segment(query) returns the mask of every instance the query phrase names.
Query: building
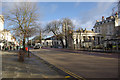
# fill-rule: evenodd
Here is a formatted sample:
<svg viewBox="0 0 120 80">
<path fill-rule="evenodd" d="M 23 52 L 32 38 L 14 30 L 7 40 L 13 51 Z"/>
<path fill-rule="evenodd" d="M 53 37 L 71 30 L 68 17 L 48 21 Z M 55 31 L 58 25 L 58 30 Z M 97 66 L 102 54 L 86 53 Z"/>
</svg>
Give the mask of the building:
<svg viewBox="0 0 120 80">
<path fill-rule="evenodd" d="M 57 36 L 52 36 L 48 38 L 47 38 L 44 40 L 42 40 L 42 45 L 45 47 L 58 48 L 62 46 L 61 43 L 61 41 L 60 40 L 55 37 Z"/>
<path fill-rule="evenodd" d="M 71 45 L 69 42 L 69 48 L 76 49 L 88 48 L 92 48 L 94 46 L 95 42 L 94 42 L 96 34 L 97 36 L 98 34 L 99 33 L 94 33 L 94 31 L 88 30 L 84 29 L 86 30 L 80 29 L 82 30 L 73 31 L 72 39 L 70 39 L 71 41 Z"/>
<path fill-rule="evenodd" d="M 42 41 L 42 46 L 47 47 L 52 47 L 53 46 L 52 41 L 53 41 L 52 37 L 48 37 L 50 38 L 47 38 L 43 40 Z"/>
<path fill-rule="evenodd" d="M 119 33 L 120 32 L 116 33 L 119 27 L 119 22 L 118 13 L 117 13 L 113 16 L 107 17 L 105 20 L 104 16 L 102 16 L 102 20 L 100 21 L 96 20 L 96 22 L 94 26 L 94 31 L 95 33 L 99 33 L 100 34 L 95 37 L 96 45 L 103 47 L 106 47 L 104 48 L 109 47 L 113 47 L 111 46 L 120 43 L 115 39 L 117 39 L 116 35 L 117 37 L 117 33 L 118 35 Z"/>
<path fill-rule="evenodd" d="M 4 29 L 4 18 L 1 14 L 0 17 L 0 51 L 4 45 L 4 47 L 14 46 L 14 47 L 20 44 L 17 43 L 19 42 L 17 42 L 15 37 L 11 34 L 9 30 Z"/>
<path fill-rule="evenodd" d="M 33 39 L 29 41 L 31 45 L 33 45 L 37 44 L 41 44 L 43 46 L 41 47 L 47 47 L 51 48 L 49 47 L 53 48 L 57 48 L 62 46 L 61 43 L 62 42 L 55 37 L 57 36 L 52 36 L 45 39 L 42 39 L 41 42 L 42 43 L 40 43 L 40 39 L 39 41 L 38 37 L 36 37 Z M 32 44 L 31 42 L 32 40 Z"/>
<path fill-rule="evenodd" d="M 3 32 L 2 32 L 4 28 L 4 18 L 1 14 L 0 17 L 0 50 L 4 44 L 5 40 L 4 39 Z"/>
<path fill-rule="evenodd" d="M 0 16 L 0 31 L 3 31 L 4 27 L 4 18 L 1 14 Z"/>
</svg>

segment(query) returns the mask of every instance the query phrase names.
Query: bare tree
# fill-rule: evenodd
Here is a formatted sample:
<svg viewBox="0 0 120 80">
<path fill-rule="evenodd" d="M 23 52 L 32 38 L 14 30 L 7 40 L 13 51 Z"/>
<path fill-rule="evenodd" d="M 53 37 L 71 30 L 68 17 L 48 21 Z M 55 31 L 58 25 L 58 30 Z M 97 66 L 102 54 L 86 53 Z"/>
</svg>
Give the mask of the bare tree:
<svg viewBox="0 0 120 80">
<path fill-rule="evenodd" d="M 37 28 L 37 32 L 36 30 L 37 34 L 36 35 L 38 36 L 36 36 L 40 43 L 42 43 L 42 39 L 47 35 L 43 34 L 45 33 L 45 30 L 40 23 L 39 25 L 38 23 Z"/>
<path fill-rule="evenodd" d="M 15 5 L 15 7 L 11 9 L 8 10 L 9 13 L 5 14 L 4 15 L 6 19 L 7 21 L 8 19 L 9 25 L 9 29 L 12 30 L 13 30 L 17 37 L 21 38 L 23 41 L 23 47 L 25 51 L 25 46 L 26 38 L 30 37 L 35 33 L 36 29 L 36 27 L 35 27 L 37 23 L 36 21 L 38 20 L 39 16 L 38 9 L 36 5 L 36 3 L 24 2 L 25 3 L 20 3 L 20 5 Z"/>
<path fill-rule="evenodd" d="M 56 37 L 56 38 L 60 40 L 63 48 L 64 48 L 63 36 L 61 27 L 61 23 L 62 22 L 56 20 L 49 22 L 46 26 L 46 27 L 45 31 L 50 32 L 52 32 Z"/>
<path fill-rule="evenodd" d="M 117 1 L 119 2 L 115 2 L 115 5 L 112 9 L 112 16 L 115 16 L 117 12 L 119 15 L 120 13 L 120 0 Z"/>
<path fill-rule="evenodd" d="M 72 36 L 70 33 L 71 30 L 72 32 L 74 27 L 73 26 L 73 22 L 68 18 L 64 18 L 61 20 L 62 24 L 62 31 L 64 32 L 62 32 L 65 39 L 66 47 L 67 49 L 69 44 L 69 39 L 68 38 Z"/>
<path fill-rule="evenodd" d="M 120 0 L 119 0 L 118 5 L 118 13 L 120 19 Z"/>
<path fill-rule="evenodd" d="M 51 32 L 61 41 L 63 49 L 64 47 L 68 48 L 68 44 L 69 42 L 68 38 L 72 38 L 71 35 L 72 34 L 71 31 L 72 33 L 74 26 L 73 28 L 73 24 L 72 21 L 68 18 L 64 18 L 60 20 L 59 21 L 55 20 L 47 24 L 46 29 L 46 31 Z M 65 43 L 66 43 L 65 45 L 63 40 L 65 39 Z"/>
</svg>

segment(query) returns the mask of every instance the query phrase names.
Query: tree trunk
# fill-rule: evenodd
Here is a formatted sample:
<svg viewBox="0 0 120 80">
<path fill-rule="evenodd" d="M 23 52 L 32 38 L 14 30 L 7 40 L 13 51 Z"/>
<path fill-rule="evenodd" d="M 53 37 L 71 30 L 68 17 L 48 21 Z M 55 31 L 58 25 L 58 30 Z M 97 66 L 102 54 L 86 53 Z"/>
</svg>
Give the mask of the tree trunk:
<svg viewBox="0 0 120 80">
<path fill-rule="evenodd" d="M 25 50 L 25 38 L 26 38 L 24 34 L 23 43 L 23 50 Z"/>
<path fill-rule="evenodd" d="M 64 43 L 62 38 L 60 38 L 61 44 L 62 44 L 62 48 L 64 48 Z"/>
<path fill-rule="evenodd" d="M 68 48 L 68 43 L 67 36 L 65 36 L 65 40 L 66 44 L 65 47 Z"/>
</svg>

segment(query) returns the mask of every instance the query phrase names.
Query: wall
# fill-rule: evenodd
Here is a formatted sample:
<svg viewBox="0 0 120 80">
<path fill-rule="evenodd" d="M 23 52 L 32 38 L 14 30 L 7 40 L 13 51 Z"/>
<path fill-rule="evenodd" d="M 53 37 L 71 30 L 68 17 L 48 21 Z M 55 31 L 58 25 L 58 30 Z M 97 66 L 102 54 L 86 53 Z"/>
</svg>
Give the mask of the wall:
<svg viewBox="0 0 120 80">
<path fill-rule="evenodd" d="M 0 15 L 0 30 L 1 32 L 4 28 L 4 24 L 3 17 L 4 16 Z"/>
</svg>

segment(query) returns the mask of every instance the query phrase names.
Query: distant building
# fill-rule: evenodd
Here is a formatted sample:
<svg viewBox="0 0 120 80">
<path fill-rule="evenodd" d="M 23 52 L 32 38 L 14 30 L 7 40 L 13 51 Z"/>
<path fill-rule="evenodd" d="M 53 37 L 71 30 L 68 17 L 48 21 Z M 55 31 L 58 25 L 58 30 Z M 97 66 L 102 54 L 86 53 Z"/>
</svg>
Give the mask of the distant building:
<svg viewBox="0 0 120 80">
<path fill-rule="evenodd" d="M 42 39 L 41 44 L 40 42 L 36 36 L 32 41 L 31 39 L 32 43 L 30 43 L 35 45 L 36 44 L 40 44 L 43 46 L 41 47 L 46 47 L 57 48 L 62 46 L 61 43 L 61 41 L 56 38 L 58 37 L 54 36 L 52 36 L 45 39 Z"/>
<path fill-rule="evenodd" d="M 52 38 L 54 37 L 50 37 L 48 38 L 44 39 L 46 40 L 42 40 L 42 45 L 45 47 L 52 47 L 54 45 L 52 43 L 53 39 Z"/>
<path fill-rule="evenodd" d="M 62 46 L 61 43 L 62 42 L 55 37 L 57 36 L 50 36 L 52 37 L 47 38 L 44 40 L 42 40 L 42 45 L 46 47 L 48 47 L 57 48 Z"/>
</svg>

